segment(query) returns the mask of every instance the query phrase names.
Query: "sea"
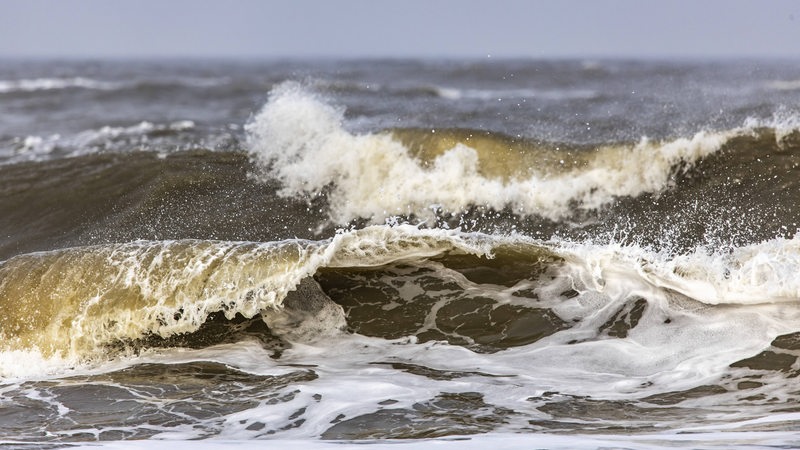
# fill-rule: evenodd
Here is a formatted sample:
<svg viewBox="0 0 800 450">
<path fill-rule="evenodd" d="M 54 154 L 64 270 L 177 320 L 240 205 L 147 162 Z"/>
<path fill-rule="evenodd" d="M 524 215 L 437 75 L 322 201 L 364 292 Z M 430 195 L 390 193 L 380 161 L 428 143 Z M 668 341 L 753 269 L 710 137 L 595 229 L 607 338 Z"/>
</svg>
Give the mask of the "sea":
<svg viewBox="0 0 800 450">
<path fill-rule="evenodd" d="M 254 60 L 0 60 L 0 447 L 10 449 L 276 449 L 596 449 L 786 449 L 800 445 L 800 60 L 487 59 Z"/>
</svg>

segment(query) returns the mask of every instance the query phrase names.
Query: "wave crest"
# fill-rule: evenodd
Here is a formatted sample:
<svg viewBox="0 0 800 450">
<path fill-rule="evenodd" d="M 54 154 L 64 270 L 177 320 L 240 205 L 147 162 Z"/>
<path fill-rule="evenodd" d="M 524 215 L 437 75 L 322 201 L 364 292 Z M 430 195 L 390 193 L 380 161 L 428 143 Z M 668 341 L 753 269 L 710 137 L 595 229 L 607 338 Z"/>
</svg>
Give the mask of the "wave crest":
<svg viewBox="0 0 800 450">
<path fill-rule="evenodd" d="M 47 91 L 74 88 L 98 90 L 111 90 L 118 89 L 123 85 L 116 82 L 103 81 L 82 77 L 73 77 L 71 78 L 43 78 L 12 80 L 0 80 L 0 93 L 26 92 Z"/>
<path fill-rule="evenodd" d="M 259 168 L 261 178 L 277 178 L 284 185 L 283 196 L 317 196 L 328 190 L 331 220 L 337 223 L 347 223 L 360 217 L 379 223 L 395 215 L 411 215 L 431 219 L 434 211 L 457 214 L 475 206 L 485 206 L 497 210 L 509 209 L 520 215 L 536 215 L 555 220 L 571 216 L 576 208 L 586 210 L 601 208 L 620 196 L 636 196 L 669 188 L 677 171 L 686 170 L 701 159 L 720 150 L 730 138 L 751 131 L 743 128 L 720 132 L 700 132 L 691 137 L 657 143 L 643 138 L 639 143 L 602 145 L 590 148 L 569 148 L 467 130 L 398 130 L 366 134 L 352 134 L 344 128 L 344 110 L 330 105 L 298 84 L 287 82 L 274 89 L 267 104 L 246 126 L 248 151 Z"/>
<path fill-rule="evenodd" d="M 794 304 L 800 295 L 800 286 L 791 275 L 800 270 L 800 238 L 776 239 L 719 253 L 698 250 L 693 254 L 671 256 L 632 246 L 537 241 L 521 236 L 498 236 L 400 225 L 371 227 L 342 233 L 323 241 L 294 240 L 268 243 L 210 241 L 149 241 L 76 248 L 17 256 L 0 264 L 0 358 L 38 352 L 56 369 L 96 358 L 107 358 L 109 346 L 150 337 L 167 338 L 196 332 L 213 316 L 252 318 L 260 314 L 272 333 L 288 340 L 325 337 L 331 321 L 338 331 L 346 325 L 339 305 L 330 300 L 349 292 L 337 277 L 355 277 L 361 287 L 373 280 L 392 288 L 368 295 L 361 311 L 346 319 L 347 326 L 362 326 L 359 332 L 395 338 L 417 329 L 417 322 L 399 323 L 393 309 L 408 302 L 409 313 L 429 314 L 424 308 L 464 296 L 463 304 L 452 303 L 453 311 L 470 311 L 494 298 L 500 316 L 518 307 L 531 308 L 561 324 L 550 331 L 566 333 L 552 339 L 569 341 L 575 335 L 604 328 L 619 309 L 638 299 L 640 310 L 646 304 L 653 323 L 637 327 L 631 338 L 658 339 L 664 317 L 695 316 L 695 312 L 723 305 L 707 314 L 736 313 L 747 319 L 750 310 L 737 307 L 764 305 L 784 315 L 789 323 L 799 320 Z M 459 330 L 462 335 L 495 336 L 498 324 L 476 315 L 472 330 Z M 440 329 L 448 331 L 460 315 L 443 314 Z M 787 330 L 780 327 L 761 330 L 767 340 Z M 0 376 L 8 376 L 25 367 L 0 367 Z M 419 274 L 418 287 L 408 283 L 411 272 Z M 355 297 L 371 290 L 353 290 Z M 369 321 L 362 317 L 368 309 Z"/>
<path fill-rule="evenodd" d="M 76 248 L 17 256 L 0 264 L 0 313 L 4 318 L 0 325 L 0 347 L 5 351 L 38 351 L 47 356 L 78 357 L 89 355 L 115 342 L 138 339 L 150 334 L 162 337 L 196 331 L 212 313 L 221 312 L 230 320 L 237 314 L 249 317 L 280 306 L 286 295 L 321 267 L 378 266 L 401 260 L 424 258 L 452 251 L 485 255 L 491 247 L 477 238 L 468 238 L 440 230 L 422 230 L 406 225 L 392 227 L 372 227 L 340 234 L 330 240 L 320 241 L 297 240 L 263 243 L 185 240 L 177 241 L 142 241 L 130 243 Z"/>
</svg>

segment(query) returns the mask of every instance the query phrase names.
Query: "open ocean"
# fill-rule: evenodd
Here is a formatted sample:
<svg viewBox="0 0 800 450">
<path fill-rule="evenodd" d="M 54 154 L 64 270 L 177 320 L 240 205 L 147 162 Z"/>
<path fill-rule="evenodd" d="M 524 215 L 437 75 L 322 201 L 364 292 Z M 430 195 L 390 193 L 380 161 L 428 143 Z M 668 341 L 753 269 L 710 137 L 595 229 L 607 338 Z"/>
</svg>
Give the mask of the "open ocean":
<svg viewBox="0 0 800 450">
<path fill-rule="evenodd" d="M 800 448 L 800 61 L 487 60 L 243 61 L 0 61 L 0 447 L 12 449 L 133 448 L 278 448 L 449 449 L 564 448 Z"/>
</svg>

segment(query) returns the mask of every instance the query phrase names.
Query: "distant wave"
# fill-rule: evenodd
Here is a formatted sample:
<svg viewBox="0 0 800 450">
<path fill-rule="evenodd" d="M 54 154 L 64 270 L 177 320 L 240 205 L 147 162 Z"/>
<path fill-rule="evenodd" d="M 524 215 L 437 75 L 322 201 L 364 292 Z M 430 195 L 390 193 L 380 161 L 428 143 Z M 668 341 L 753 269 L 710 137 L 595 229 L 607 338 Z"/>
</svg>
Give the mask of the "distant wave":
<svg viewBox="0 0 800 450">
<path fill-rule="evenodd" d="M 503 285 L 524 298 L 538 292 L 536 307 L 553 309 L 544 316 L 553 326 L 545 335 L 569 328 L 566 324 L 577 317 L 592 317 L 592 325 L 606 331 L 617 310 L 603 305 L 614 300 L 621 308 L 638 292 L 652 305 L 640 323 L 641 312 L 629 311 L 632 322 L 615 337 L 623 337 L 634 327 L 641 342 L 670 347 L 670 339 L 659 338 L 659 333 L 672 333 L 684 350 L 703 355 L 707 350 L 695 338 L 707 335 L 709 324 L 686 312 L 676 295 L 684 296 L 683 302 L 707 305 L 792 305 L 800 292 L 800 284 L 794 276 L 800 268 L 800 239 L 777 239 L 720 253 L 697 252 L 673 257 L 634 246 L 602 245 L 538 241 L 521 236 L 503 236 L 435 229 L 422 229 L 408 225 L 380 225 L 340 233 L 331 239 L 312 241 L 298 239 L 265 243 L 198 240 L 147 241 L 74 248 L 16 256 L 0 264 L 0 354 L 26 352 L 77 363 L 106 352 L 112 344 L 154 336 L 163 337 L 196 332 L 211 314 L 221 314 L 231 321 L 237 314 L 249 318 L 261 314 L 273 332 L 292 341 L 310 339 L 342 329 L 341 308 L 331 303 L 326 291 L 308 277 L 319 277 L 322 287 L 333 281 L 334 271 L 372 270 L 395 263 L 453 271 L 441 281 L 453 290 L 453 280 L 460 279 L 459 289 L 471 290 L 485 278 L 469 269 L 478 265 L 495 274 L 489 283 Z M 316 299 L 341 312 L 302 331 L 297 325 L 308 317 L 286 317 L 281 307 L 299 289 L 299 303 Z M 507 341 L 489 337 L 507 332 L 487 317 L 485 323 L 448 331 L 448 338 L 475 335 L 487 345 L 524 345 L 542 337 L 535 328 L 531 336 Z M 406 335 L 431 330 L 414 322 L 378 321 L 378 330 L 352 316 L 349 324 L 363 327 L 360 332 L 382 336 Z M 683 317 L 691 337 L 664 323 L 664 316 Z M 0 377 L 17 376 L 25 367 L 0 367 Z M 396 293 L 397 297 L 411 294 L 425 305 L 426 295 L 422 290 Z M 587 331 L 584 323 L 561 338 L 568 340 Z M 712 313 L 706 320 L 747 320 Z M 383 299 L 374 293 L 369 302 L 397 302 L 395 296 Z M 436 323 L 445 332 L 456 314 Z M 387 314 L 393 308 L 379 304 L 374 314 Z M 476 305 L 467 303 L 465 315 L 473 314 Z M 539 278 L 544 272 L 561 276 Z M 404 273 L 402 285 L 408 282 L 408 273 Z M 673 359 L 683 357 L 672 350 Z M 581 301 L 571 299 L 586 294 Z"/>
<path fill-rule="evenodd" d="M 70 78 L 43 78 L 12 80 L 0 80 L 0 93 L 27 92 L 55 90 L 74 88 L 104 90 L 111 90 L 118 89 L 125 85 L 121 83 L 97 80 L 89 78 L 79 77 L 74 77 Z"/>
<path fill-rule="evenodd" d="M 0 164 L 16 163 L 22 161 L 33 161 L 45 159 L 58 149 L 63 156 L 78 156 L 116 148 L 129 149 L 132 142 L 141 145 L 147 144 L 150 140 L 191 130 L 195 128 L 195 122 L 188 120 L 183 120 L 161 124 L 145 121 L 129 126 L 104 126 L 97 129 L 86 130 L 73 135 L 63 136 L 59 135 L 18 137 L 11 140 L 12 154 L 0 155 L 6 157 L 0 160 Z"/>
<path fill-rule="evenodd" d="M 800 90 L 800 79 L 795 80 L 777 80 L 766 83 L 766 86 L 768 89 L 780 91 L 789 91 Z"/>
<path fill-rule="evenodd" d="M 480 89 L 469 89 L 445 87 L 438 87 L 433 89 L 437 96 L 451 100 L 471 99 L 488 101 L 493 100 L 495 101 L 505 99 L 541 99 L 556 100 L 579 99 L 592 99 L 598 96 L 598 92 L 587 89 L 512 89 L 502 90 Z"/>
<path fill-rule="evenodd" d="M 208 88 L 228 83 L 229 79 L 224 77 L 220 78 L 187 77 L 169 78 L 161 80 L 157 79 L 145 81 L 130 80 L 113 82 L 83 77 L 64 77 L 62 78 L 39 78 L 12 80 L 0 80 L 0 94 L 7 94 L 20 92 L 27 93 L 41 91 L 48 91 L 70 89 L 81 89 L 107 91 L 126 89 L 145 89 L 162 87 L 181 86 L 193 88 Z"/>
<path fill-rule="evenodd" d="M 496 101 L 500 99 L 544 99 L 553 100 L 576 99 L 592 99 L 598 97 L 599 93 L 589 89 L 559 89 L 537 88 L 502 89 L 484 89 L 428 85 L 399 85 L 391 86 L 378 83 L 373 83 L 346 81 L 335 81 L 323 79 L 308 80 L 307 86 L 326 91 L 362 93 L 380 91 L 387 91 L 394 95 L 418 96 L 427 97 L 436 97 L 448 100 L 473 100 Z"/>
</svg>

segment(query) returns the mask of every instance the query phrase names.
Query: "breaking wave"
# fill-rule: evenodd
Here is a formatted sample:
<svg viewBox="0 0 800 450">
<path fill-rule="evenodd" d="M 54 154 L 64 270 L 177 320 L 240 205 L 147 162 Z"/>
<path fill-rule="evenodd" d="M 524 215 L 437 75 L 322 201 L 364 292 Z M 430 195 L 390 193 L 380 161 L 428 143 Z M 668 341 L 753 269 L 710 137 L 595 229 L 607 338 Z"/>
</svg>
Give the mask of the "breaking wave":
<svg viewBox="0 0 800 450">
<path fill-rule="evenodd" d="M 353 134 L 344 127 L 344 110 L 329 104 L 296 83 L 285 83 L 274 89 L 267 104 L 246 126 L 248 151 L 260 168 L 258 176 L 265 180 L 275 178 L 283 184 L 282 194 L 286 196 L 316 196 L 326 193 L 330 202 L 329 215 L 333 222 L 343 224 L 362 217 L 379 224 L 391 216 L 402 215 L 430 218 L 437 214 L 457 214 L 475 206 L 560 220 L 579 210 L 597 210 L 624 196 L 634 197 L 669 189 L 679 176 L 707 157 L 723 150 L 736 138 L 755 136 L 773 147 L 780 147 L 784 138 L 796 131 L 795 126 L 785 131 L 754 121 L 739 128 L 723 131 L 701 131 L 690 137 L 658 142 L 643 138 L 638 142 L 576 146 L 545 143 L 473 130 L 403 129 L 364 134 Z"/>
<path fill-rule="evenodd" d="M 721 253 L 697 250 L 693 255 L 669 256 L 632 246 L 542 242 L 519 236 L 499 236 L 386 224 L 342 233 L 323 241 L 291 240 L 267 243 L 192 240 L 139 242 L 75 248 L 16 256 L 0 264 L 0 334 L 3 358 L 24 352 L 69 365 L 107 357 L 110 347 L 152 337 L 163 339 L 195 333 L 213 316 L 262 318 L 274 335 L 296 342 L 312 341 L 347 328 L 363 334 L 387 338 L 415 337 L 422 340 L 444 340 L 482 352 L 529 344 L 545 338 L 553 342 L 579 342 L 607 337 L 631 337 L 640 345 L 660 347 L 672 339 L 689 348 L 701 335 L 713 336 L 715 348 L 724 349 L 740 321 L 741 348 L 732 357 L 740 359 L 763 347 L 780 332 L 788 332 L 800 316 L 793 306 L 800 297 L 800 284 L 793 275 L 800 269 L 800 239 L 778 239 Z M 759 312 L 710 310 L 713 305 L 746 306 L 770 305 L 771 310 Z M 25 368 L 4 364 L 2 376 L 15 376 Z M 698 357 L 709 349 L 685 348 L 681 350 Z M 679 364 L 684 354 L 672 351 L 670 364 Z"/>
<path fill-rule="evenodd" d="M 0 94 L 19 92 L 28 92 L 56 90 L 73 88 L 101 90 L 113 90 L 118 89 L 124 86 L 123 83 L 98 80 L 82 77 L 74 77 L 70 78 L 43 78 L 12 80 L 0 80 Z"/>
</svg>

